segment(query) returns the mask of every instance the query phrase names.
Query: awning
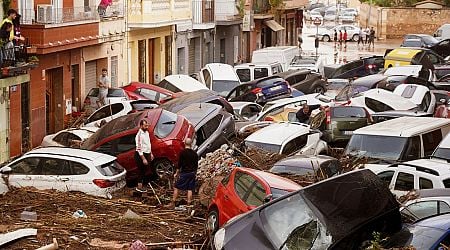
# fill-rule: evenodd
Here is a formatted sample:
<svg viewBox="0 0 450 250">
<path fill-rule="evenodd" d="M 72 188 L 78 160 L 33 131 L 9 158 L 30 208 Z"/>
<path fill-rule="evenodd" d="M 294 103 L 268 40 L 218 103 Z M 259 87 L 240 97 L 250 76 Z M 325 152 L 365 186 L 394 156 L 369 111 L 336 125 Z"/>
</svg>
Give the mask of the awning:
<svg viewBox="0 0 450 250">
<path fill-rule="evenodd" d="M 271 29 L 276 32 L 281 30 L 286 29 L 274 20 L 268 20 L 264 22 L 265 24 L 266 25 Z"/>
</svg>

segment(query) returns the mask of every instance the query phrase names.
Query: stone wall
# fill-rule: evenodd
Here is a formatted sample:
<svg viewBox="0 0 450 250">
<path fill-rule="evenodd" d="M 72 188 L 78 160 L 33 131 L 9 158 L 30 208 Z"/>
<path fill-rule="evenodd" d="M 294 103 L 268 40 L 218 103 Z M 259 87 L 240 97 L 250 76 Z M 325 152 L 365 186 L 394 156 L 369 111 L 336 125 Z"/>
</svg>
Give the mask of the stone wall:
<svg viewBox="0 0 450 250">
<path fill-rule="evenodd" d="M 370 5 L 364 3 L 359 5 L 359 24 L 363 27 L 369 26 L 370 27 L 375 27 L 377 35 L 377 38 L 385 39 L 402 38 L 405 34 L 412 33 L 416 33 L 433 34 L 437 28 L 446 23 L 450 23 L 450 9 L 448 8 L 436 10 L 436 9 L 411 8 L 407 7 L 391 8 L 386 8 L 374 6 L 370 7 Z"/>
</svg>

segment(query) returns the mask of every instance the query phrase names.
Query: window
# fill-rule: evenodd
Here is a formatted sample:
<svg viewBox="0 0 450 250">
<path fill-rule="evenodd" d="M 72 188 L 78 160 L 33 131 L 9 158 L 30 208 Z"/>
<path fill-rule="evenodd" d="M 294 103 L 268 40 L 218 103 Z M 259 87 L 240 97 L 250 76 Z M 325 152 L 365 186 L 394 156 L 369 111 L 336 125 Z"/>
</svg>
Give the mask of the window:
<svg viewBox="0 0 450 250">
<path fill-rule="evenodd" d="M 405 152 L 404 152 L 402 157 L 405 161 L 418 159 L 421 158 L 421 141 L 419 136 L 415 136 L 413 137 L 408 139 Z"/>
<path fill-rule="evenodd" d="M 217 115 L 202 126 L 202 131 L 203 129 L 206 136 L 206 138 L 210 137 L 218 128 L 219 127 L 223 117 L 221 114 L 219 114 Z"/>
<path fill-rule="evenodd" d="M 399 172 L 399 173 L 396 180 L 394 189 L 396 190 L 405 191 L 409 191 L 413 189 L 414 189 L 414 176 L 411 174 L 406 173 L 402 172 Z"/>
<path fill-rule="evenodd" d="M 260 78 L 267 77 L 268 75 L 268 69 L 266 68 L 254 68 L 254 79 L 258 79 Z"/>
<path fill-rule="evenodd" d="M 138 43 L 138 63 L 139 67 L 138 68 L 138 81 L 141 82 L 146 82 L 146 70 L 147 66 L 146 61 L 146 40 L 139 40 Z"/>
<path fill-rule="evenodd" d="M 288 155 L 303 148 L 306 145 L 307 141 L 307 134 L 303 135 L 302 135 L 288 142 L 284 147 L 282 153 Z"/>
<path fill-rule="evenodd" d="M 124 109 L 124 108 L 123 104 L 119 103 L 113 103 L 115 104 L 108 105 L 103 107 L 98 110 L 87 120 L 85 124 L 87 124 L 93 122 L 109 117 L 118 113 Z"/>
<path fill-rule="evenodd" d="M 417 88 L 417 86 L 412 85 L 408 85 L 401 94 L 402 97 L 407 98 L 412 98 Z"/>
<path fill-rule="evenodd" d="M 67 142 L 68 133 L 66 132 L 62 132 L 60 133 L 53 138 L 53 142 L 54 141 L 62 145 L 65 145 L 65 142 Z"/>
<path fill-rule="evenodd" d="M 380 173 L 377 175 L 388 187 L 390 184 L 392 179 L 395 172 L 393 171 L 385 171 Z"/>
<path fill-rule="evenodd" d="M 203 78 L 208 89 L 212 89 L 211 88 L 212 81 L 211 76 L 208 70 L 207 69 L 203 69 L 205 70 L 202 70 Z"/>
<path fill-rule="evenodd" d="M 425 112 L 427 112 L 428 108 L 430 107 L 431 101 L 431 93 L 429 92 L 427 92 L 424 97 L 420 105 L 419 104 L 419 109 Z"/>
<path fill-rule="evenodd" d="M 96 149 L 94 150 L 97 152 L 102 153 L 109 154 L 111 155 L 113 147 L 112 146 L 112 141 L 109 141 L 101 145 Z"/>
<path fill-rule="evenodd" d="M 298 83 L 305 80 L 307 76 L 307 74 L 297 74 L 293 77 L 295 78 L 295 82 L 293 83 Z"/>
<path fill-rule="evenodd" d="M 171 83 L 164 79 L 162 81 L 158 83 L 158 86 L 162 88 L 166 89 L 175 93 L 177 92 L 181 92 L 182 91 Z"/>
<path fill-rule="evenodd" d="M 136 144 L 135 143 L 135 135 L 133 134 L 131 135 L 123 136 L 116 140 L 116 150 L 114 150 L 116 154 L 120 154 L 131 150 L 135 148 Z"/>
<path fill-rule="evenodd" d="M 443 181 L 444 187 L 446 188 L 450 188 L 450 179 L 447 179 Z"/>
<path fill-rule="evenodd" d="M 164 138 L 166 137 L 174 130 L 178 117 L 176 114 L 163 110 L 156 125 L 154 132 L 155 136 L 159 138 Z"/>
<path fill-rule="evenodd" d="M 261 110 L 258 106 L 254 105 L 248 105 L 244 107 L 243 107 L 241 111 L 241 116 L 243 116 L 245 118 L 249 118 L 254 116 L 260 112 Z"/>
<path fill-rule="evenodd" d="M 440 62 L 439 58 L 435 55 L 431 53 L 428 54 L 429 60 L 430 60 L 432 64 L 439 64 Z"/>
<path fill-rule="evenodd" d="M 248 195 L 248 196 L 246 200 L 246 204 L 252 206 L 259 206 L 263 204 L 264 203 L 264 199 L 266 195 L 265 189 L 261 183 L 257 181 L 255 181 L 251 190 Z"/>
<path fill-rule="evenodd" d="M 283 70 L 280 64 L 279 64 L 275 66 L 272 66 L 272 73 L 273 75 L 277 74 L 281 72 L 283 72 Z"/>
<path fill-rule="evenodd" d="M 121 173 L 125 170 L 124 169 L 120 164 L 115 161 L 104 164 L 100 166 L 96 166 L 97 170 L 99 170 L 100 173 L 105 176 L 113 176 Z"/>
<path fill-rule="evenodd" d="M 11 166 L 12 172 L 13 174 L 22 175 L 36 175 L 40 174 L 39 163 L 39 158 L 26 158 L 19 161 Z"/>
<path fill-rule="evenodd" d="M 365 103 L 367 107 L 375 112 L 380 112 L 392 110 L 394 109 L 386 104 L 374 99 L 366 97 L 365 99 Z"/>
<path fill-rule="evenodd" d="M 62 159 L 50 158 L 43 158 L 40 163 L 41 167 L 41 175 L 72 175 L 71 170 L 68 161 Z"/>
<path fill-rule="evenodd" d="M 141 88 L 137 90 L 137 93 L 149 99 L 149 100 L 158 101 L 157 95 L 159 94 L 155 91 L 149 89 L 143 88 Z"/>
<path fill-rule="evenodd" d="M 238 69 L 237 68 L 236 73 L 238 76 L 241 82 L 247 82 L 251 80 L 250 69 Z"/>
<path fill-rule="evenodd" d="M 433 184 L 431 180 L 424 178 L 420 177 L 419 180 L 419 189 L 433 189 Z"/>
<path fill-rule="evenodd" d="M 244 203 L 246 199 L 246 196 L 252 185 L 256 180 L 247 174 L 237 171 L 235 175 L 234 182 L 234 187 L 237 194 Z"/>
<path fill-rule="evenodd" d="M 229 174 L 221 180 L 221 183 L 225 186 L 227 186 L 229 182 L 231 175 L 232 174 Z"/>
<path fill-rule="evenodd" d="M 440 129 L 438 129 L 433 131 L 422 135 L 423 144 L 424 150 L 424 156 L 431 156 L 433 152 L 439 144 L 442 139 L 442 134 Z"/>
<path fill-rule="evenodd" d="M 76 162 L 70 161 L 70 165 L 72 172 L 73 175 L 82 175 L 86 174 L 90 171 L 89 168 L 80 163 Z"/>
</svg>

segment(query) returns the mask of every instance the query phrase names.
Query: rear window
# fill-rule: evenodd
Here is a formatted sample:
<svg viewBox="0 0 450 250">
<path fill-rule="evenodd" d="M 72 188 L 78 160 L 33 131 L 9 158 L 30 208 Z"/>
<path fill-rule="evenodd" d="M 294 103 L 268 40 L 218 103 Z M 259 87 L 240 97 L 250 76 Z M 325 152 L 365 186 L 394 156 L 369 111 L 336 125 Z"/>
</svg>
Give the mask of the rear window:
<svg viewBox="0 0 450 250">
<path fill-rule="evenodd" d="M 158 83 L 157 86 L 161 87 L 162 88 L 166 89 L 175 93 L 178 92 L 182 91 L 181 90 L 173 85 L 173 84 L 164 79 Z"/>
<path fill-rule="evenodd" d="M 257 84 L 258 87 L 266 87 L 274 85 L 276 83 L 280 82 L 284 82 L 284 79 L 280 78 L 273 78 L 269 79 L 262 81 Z"/>
<path fill-rule="evenodd" d="M 163 110 L 155 128 L 155 132 L 154 130 L 155 135 L 159 138 L 164 138 L 168 136 L 174 129 L 175 128 L 178 116 L 175 114 L 168 111 Z"/>
<path fill-rule="evenodd" d="M 336 108 L 332 108 L 332 117 L 339 118 L 363 118 L 367 116 L 366 111 L 363 109 L 365 108 L 355 107 L 334 107 Z"/>
<path fill-rule="evenodd" d="M 123 89 L 119 89 L 109 88 L 107 97 L 126 97 L 125 91 Z M 91 97 L 97 97 L 99 93 L 99 89 L 97 88 L 93 88 L 89 91 L 88 96 Z"/>
<path fill-rule="evenodd" d="M 381 112 L 385 111 L 394 110 L 393 108 L 386 104 L 374 99 L 367 97 L 365 99 L 365 103 L 367 107 L 375 112 Z"/>
<path fill-rule="evenodd" d="M 122 173 L 124 169 L 120 164 L 115 161 L 113 161 L 108 163 L 100 166 L 96 166 L 96 167 L 102 175 L 107 176 L 113 176 Z"/>
</svg>

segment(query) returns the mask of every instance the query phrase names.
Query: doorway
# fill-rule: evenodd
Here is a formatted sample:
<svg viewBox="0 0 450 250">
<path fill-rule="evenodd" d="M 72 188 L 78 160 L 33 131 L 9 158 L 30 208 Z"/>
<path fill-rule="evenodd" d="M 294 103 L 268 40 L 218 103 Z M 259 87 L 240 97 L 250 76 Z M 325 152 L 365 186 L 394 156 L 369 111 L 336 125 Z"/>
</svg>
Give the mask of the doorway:
<svg viewBox="0 0 450 250">
<path fill-rule="evenodd" d="M 81 110 L 80 93 L 79 71 L 79 66 L 78 64 L 76 65 L 72 65 L 71 68 L 71 75 L 72 95 L 72 106 L 76 107 L 78 111 Z"/>
<path fill-rule="evenodd" d="M 225 63 L 225 52 L 226 40 L 227 39 L 223 38 L 221 39 L 220 40 L 220 63 Z"/>
<path fill-rule="evenodd" d="M 22 153 L 28 152 L 31 148 L 30 127 L 30 104 L 29 100 L 30 96 L 29 89 L 29 82 L 26 82 L 21 84 L 21 116 L 22 144 Z"/>
<path fill-rule="evenodd" d="M 155 39 L 148 39 L 148 71 L 149 83 L 155 83 L 154 66 L 155 50 L 154 52 L 155 46 Z"/>
<path fill-rule="evenodd" d="M 63 125 L 64 121 L 63 116 L 63 67 L 52 69 L 46 71 L 46 119 L 46 133 L 51 134 L 63 129 Z"/>
</svg>

